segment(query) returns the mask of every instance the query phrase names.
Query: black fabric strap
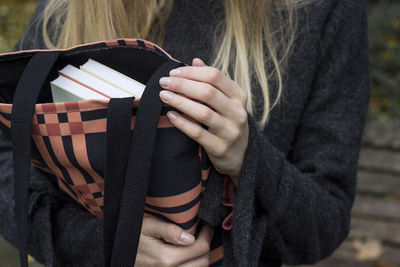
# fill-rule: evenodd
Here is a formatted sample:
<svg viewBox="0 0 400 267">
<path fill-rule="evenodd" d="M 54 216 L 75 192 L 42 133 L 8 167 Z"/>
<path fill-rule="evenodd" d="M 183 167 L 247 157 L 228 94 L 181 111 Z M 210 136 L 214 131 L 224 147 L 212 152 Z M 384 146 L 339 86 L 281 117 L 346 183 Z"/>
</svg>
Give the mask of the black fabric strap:
<svg viewBox="0 0 400 267">
<path fill-rule="evenodd" d="M 28 235 L 29 231 L 27 214 L 28 210 L 28 191 L 31 163 L 31 139 L 32 119 L 34 108 L 41 90 L 49 74 L 59 55 L 59 52 L 45 52 L 43 53 L 36 53 L 28 63 L 20 79 L 15 92 L 12 108 L 11 123 L 11 134 L 13 146 L 14 182 L 15 209 L 17 228 L 17 237 L 20 259 L 20 263 L 22 267 L 28 267 L 27 257 L 28 253 Z"/>
<path fill-rule="evenodd" d="M 106 152 L 106 163 L 104 179 L 105 180 L 104 195 L 104 252 L 105 266 L 110 266 L 115 235 L 120 208 L 120 204 L 122 195 L 126 170 L 126 165 L 128 160 L 131 140 L 131 123 L 133 102 L 134 98 L 111 98 L 109 104 L 107 114 Z"/>
<path fill-rule="evenodd" d="M 135 129 L 131 140 L 130 135 L 130 123 L 132 107 L 132 98 L 120 99 L 112 99 L 109 106 L 107 128 L 107 154 L 104 209 L 104 231 L 105 259 L 106 266 L 133 266 L 135 262 L 137 249 L 141 230 L 145 201 L 146 197 L 158 123 L 162 105 L 159 95 L 160 90 L 159 79 L 164 76 L 168 76 L 170 70 L 184 64 L 173 61 L 169 61 L 160 67 L 152 76 L 141 99 L 136 117 Z M 18 235 L 18 245 L 20 252 L 21 267 L 27 267 L 28 243 L 28 191 L 31 163 L 31 129 L 33 112 L 40 92 L 49 74 L 59 55 L 59 52 L 35 53 L 26 67 L 20 79 L 14 96 L 11 123 L 11 133 L 13 145 L 15 209 Z"/>
<path fill-rule="evenodd" d="M 159 93 L 162 89 L 159 84 L 159 79 L 164 76 L 169 76 L 170 70 L 183 65 L 184 64 L 173 61 L 168 61 L 161 66 L 151 77 L 141 98 L 137 114 L 131 143 L 130 152 L 124 184 L 118 223 L 113 249 L 112 262 L 112 267 L 129 267 L 134 266 L 142 224 L 146 196 L 149 182 L 149 178 L 155 143 L 158 123 L 161 112 L 162 102 L 159 97 Z"/>
</svg>

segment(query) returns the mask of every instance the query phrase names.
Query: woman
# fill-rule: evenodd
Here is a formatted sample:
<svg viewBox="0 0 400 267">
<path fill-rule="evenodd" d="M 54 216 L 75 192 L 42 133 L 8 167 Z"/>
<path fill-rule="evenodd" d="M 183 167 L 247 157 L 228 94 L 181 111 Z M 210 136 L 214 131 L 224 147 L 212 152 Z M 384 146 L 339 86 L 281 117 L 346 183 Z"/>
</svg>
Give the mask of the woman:
<svg viewBox="0 0 400 267">
<path fill-rule="evenodd" d="M 138 37 L 154 41 L 176 58 L 185 62 L 193 61 L 193 66 L 179 68 L 159 82 L 165 90 L 160 95 L 162 100 L 182 111 L 185 115 L 169 114 L 170 121 L 179 129 L 202 145 L 207 151 L 214 166 L 203 199 L 199 217 L 214 227 L 214 234 L 222 238 L 224 259 L 215 261 L 210 244 L 213 232 L 210 226 L 204 227 L 197 240 L 187 234 L 180 240 L 182 230 L 174 225 L 151 219 L 144 220 L 136 264 L 138 266 L 244 266 L 279 266 L 283 263 L 290 264 L 314 263 L 330 255 L 348 235 L 351 209 L 355 192 L 355 183 L 358 155 L 369 95 L 365 1 L 325 0 L 248 1 L 238 0 L 216 1 L 207 0 L 191 1 L 130 1 L 114 0 L 92 1 L 54 0 L 47 3 L 42 0 L 21 43 L 16 48 L 25 49 L 56 47 L 69 47 L 76 44 L 121 37 Z M 35 170 L 32 180 L 30 217 L 31 221 L 30 254 L 50 266 L 97 266 L 102 264 L 102 223 L 60 193 L 58 189 Z M 9 141 L 1 138 L 1 232 L 10 242 L 15 242 L 15 229 L 12 206 L 12 165 Z M 208 130 L 199 127 L 199 122 L 208 125 Z"/>
</svg>

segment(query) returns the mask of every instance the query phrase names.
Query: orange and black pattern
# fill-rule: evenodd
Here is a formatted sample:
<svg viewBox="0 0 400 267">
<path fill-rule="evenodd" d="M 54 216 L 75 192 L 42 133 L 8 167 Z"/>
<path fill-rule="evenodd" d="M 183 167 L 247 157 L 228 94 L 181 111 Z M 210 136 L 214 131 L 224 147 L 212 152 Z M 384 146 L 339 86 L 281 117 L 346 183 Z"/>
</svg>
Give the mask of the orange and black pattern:
<svg viewBox="0 0 400 267">
<path fill-rule="evenodd" d="M 37 168 L 55 177 L 59 187 L 95 216 L 101 218 L 103 214 L 104 173 L 106 150 L 107 113 L 108 101 L 100 100 L 84 100 L 73 102 L 51 103 L 36 104 L 32 124 L 32 139 L 34 144 L 32 154 L 32 164 Z M 152 165 L 152 171 L 150 177 L 150 185 L 146 199 L 145 216 L 153 216 L 177 224 L 187 231 L 193 234 L 199 221 L 197 215 L 201 200 L 201 195 L 206 185 L 210 166 L 203 150 L 199 145 L 175 128 L 166 117 L 166 112 L 172 108 L 164 105 L 159 120 L 155 154 Z M 119 47 L 128 47 L 136 49 L 143 49 L 171 59 L 173 58 L 156 45 L 144 40 L 132 39 L 121 39 L 74 47 L 67 51 L 82 52 L 92 49 L 110 49 Z M 214 237 L 211 245 L 210 266 L 222 266 L 223 250 L 221 237 L 222 229 L 215 229 Z M 0 123 L 7 128 L 11 127 L 11 117 L 12 103 L 0 103 Z M 19 57 L 25 54 L 33 53 L 33 51 L 25 51 L 17 53 L 10 53 L 0 56 L 0 60 L 10 60 L 14 57 Z M 132 112 L 131 129 L 134 131 L 135 117 L 140 99 L 136 99 L 132 105 Z"/>
</svg>

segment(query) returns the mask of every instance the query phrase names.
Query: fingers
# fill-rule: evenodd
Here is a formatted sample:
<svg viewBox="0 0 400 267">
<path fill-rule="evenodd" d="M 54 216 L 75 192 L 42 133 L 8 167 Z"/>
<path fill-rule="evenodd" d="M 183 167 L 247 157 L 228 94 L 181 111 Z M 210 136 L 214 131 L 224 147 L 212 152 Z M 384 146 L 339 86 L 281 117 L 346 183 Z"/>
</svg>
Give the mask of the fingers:
<svg viewBox="0 0 400 267">
<path fill-rule="evenodd" d="M 169 90 L 161 91 L 164 93 L 171 91 L 185 96 L 189 99 L 194 99 L 204 103 L 218 112 L 225 115 L 229 115 L 234 109 L 228 97 L 219 90 L 213 86 L 209 84 L 202 82 L 191 80 L 186 78 L 176 77 L 164 77 L 160 80 L 160 84 L 163 88 Z"/>
<path fill-rule="evenodd" d="M 167 242 L 176 245 L 189 245 L 194 244 L 195 240 L 194 236 L 184 231 L 178 226 L 174 224 L 165 222 L 159 219 L 151 217 L 144 217 L 143 219 L 142 234 L 151 237 L 158 239 L 162 239 Z"/>
<path fill-rule="evenodd" d="M 203 66 L 204 62 L 197 60 L 194 60 L 196 65 L 191 66 L 180 67 L 176 69 L 170 71 L 170 77 L 180 77 L 196 81 L 210 84 L 217 88 L 224 94 L 228 97 L 238 100 L 244 105 L 247 101 L 247 95 L 236 82 L 232 80 L 225 75 L 219 70 L 217 68 L 204 65 Z M 197 64 L 202 64 L 198 66 Z M 201 66 L 201 68 L 198 67 Z"/>
<path fill-rule="evenodd" d="M 164 231 L 165 226 L 171 226 L 172 224 L 163 222 L 158 218 L 144 217 L 142 231 L 137 254 L 135 266 L 178 266 L 184 263 L 188 266 L 207 266 L 210 249 L 210 244 L 214 230 L 208 225 L 203 226 L 197 239 L 191 245 L 183 246 L 178 246 L 174 244 L 162 242 L 158 237 L 164 237 L 167 239 L 172 241 L 176 239 L 179 227 L 176 228 L 172 227 Z"/>
<path fill-rule="evenodd" d="M 229 148 L 228 144 L 210 128 L 207 130 L 202 127 L 198 123 L 194 122 L 191 118 L 185 115 L 181 115 L 173 111 L 168 111 L 167 115 L 169 119 L 174 126 L 185 134 L 192 139 L 199 143 L 208 153 L 213 155 L 216 157 L 221 157 L 226 153 Z M 224 131 L 223 134 L 226 135 L 230 133 L 229 131 Z"/>
<path fill-rule="evenodd" d="M 224 120 L 222 116 L 207 106 L 192 100 L 184 96 L 173 93 L 166 90 L 160 92 L 160 97 L 163 102 L 177 109 L 199 122 L 206 125 L 219 135 L 223 134 L 224 126 Z"/>
<path fill-rule="evenodd" d="M 181 267 L 208 267 L 209 265 L 209 253 L 207 254 L 202 256 L 198 258 L 191 260 L 188 261 L 178 266 Z"/>
<path fill-rule="evenodd" d="M 190 261 L 209 254 L 210 249 L 210 245 L 213 234 L 213 229 L 208 225 L 204 225 L 200 232 L 198 237 L 196 241 L 192 245 L 188 246 L 184 246 L 178 247 L 172 245 L 166 244 L 164 250 L 162 251 L 166 253 L 166 257 L 170 257 L 176 261 L 179 264 Z"/>
<path fill-rule="evenodd" d="M 209 224 L 205 224 L 202 228 L 200 232 L 197 240 L 203 240 L 203 238 L 206 242 L 210 243 L 212 239 L 214 232 L 213 228 Z"/>
<path fill-rule="evenodd" d="M 210 263 L 210 251 L 207 251 L 209 252 L 197 258 L 189 260 L 189 261 L 182 263 L 184 264 L 179 265 L 179 267 L 208 267 Z M 213 229 L 208 225 L 204 225 L 198 239 L 204 238 L 210 245 L 212 239 L 213 233 Z"/>
</svg>

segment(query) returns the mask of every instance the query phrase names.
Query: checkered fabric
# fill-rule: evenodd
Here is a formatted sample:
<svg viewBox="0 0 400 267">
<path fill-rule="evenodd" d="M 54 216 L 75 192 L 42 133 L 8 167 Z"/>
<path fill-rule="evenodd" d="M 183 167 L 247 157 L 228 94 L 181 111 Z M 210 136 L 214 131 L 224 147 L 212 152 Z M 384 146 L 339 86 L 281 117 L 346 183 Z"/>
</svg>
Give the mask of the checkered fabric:
<svg viewBox="0 0 400 267">
<path fill-rule="evenodd" d="M 95 216 L 99 218 L 103 217 L 105 149 L 108 101 L 100 100 L 84 100 L 73 102 L 51 103 L 36 104 L 32 124 L 32 138 L 34 146 L 32 153 L 32 163 L 35 167 L 56 177 L 59 187 Z M 145 216 L 152 216 L 174 222 L 193 234 L 199 221 L 197 215 L 201 199 L 201 194 L 205 189 L 210 167 L 202 152 L 204 150 L 199 146 L 198 153 L 199 167 L 198 181 L 178 194 L 162 196 L 150 196 L 146 197 Z M 67 50 L 68 54 L 82 53 L 86 51 L 103 50 L 118 48 L 132 48 L 145 50 L 163 57 L 173 59 L 170 55 L 157 46 L 148 41 L 137 39 L 120 39 L 78 46 Z M 11 128 L 11 119 L 12 103 L 0 103 L 0 123 L 3 128 Z M 212 244 L 212 250 L 210 254 L 211 266 L 219 266 L 223 255 L 222 243 L 220 238 Z M 16 58 L 29 55 L 38 51 L 32 50 L 4 54 L 0 56 L 0 64 L 5 61 L 10 61 Z M 172 108 L 164 105 L 158 124 L 158 129 L 165 129 L 174 127 L 166 116 L 166 112 Z M 133 130 L 135 122 L 135 116 L 140 99 L 136 99 L 132 104 L 132 114 L 131 129 Z"/>
</svg>

